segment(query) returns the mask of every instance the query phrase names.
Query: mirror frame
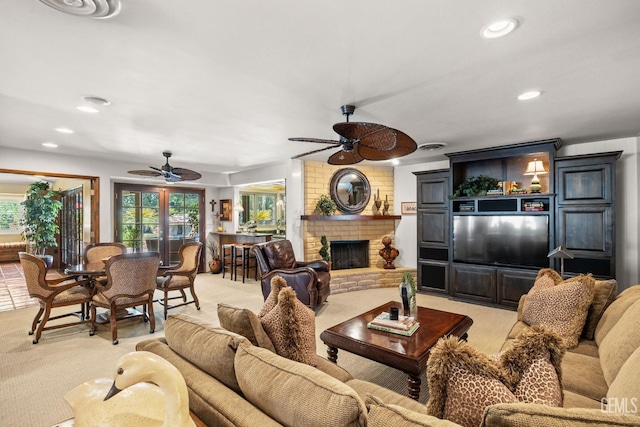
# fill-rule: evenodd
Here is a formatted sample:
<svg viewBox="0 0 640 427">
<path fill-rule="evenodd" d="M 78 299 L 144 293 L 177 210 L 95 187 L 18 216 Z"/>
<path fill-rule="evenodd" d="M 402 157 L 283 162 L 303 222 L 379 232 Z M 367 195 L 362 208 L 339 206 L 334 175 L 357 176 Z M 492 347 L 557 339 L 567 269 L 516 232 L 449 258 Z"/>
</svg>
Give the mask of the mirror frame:
<svg viewBox="0 0 640 427">
<path fill-rule="evenodd" d="M 331 179 L 330 188 L 330 193 L 331 197 L 336 204 L 339 210 L 347 214 L 357 214 L 363 211 L 370 201 L 371 191 L 370 184 L 366 176 L 360 170 L 353 168 L 343 168 L 335 172 Z M 343 202 L 338 196 L 338 185 L 343 177 L 352 174 L 356 175 L 363 182 L 364 192 L 363 199 L 358 203 L 353 205 L 349 205 Z"/>
</svg>

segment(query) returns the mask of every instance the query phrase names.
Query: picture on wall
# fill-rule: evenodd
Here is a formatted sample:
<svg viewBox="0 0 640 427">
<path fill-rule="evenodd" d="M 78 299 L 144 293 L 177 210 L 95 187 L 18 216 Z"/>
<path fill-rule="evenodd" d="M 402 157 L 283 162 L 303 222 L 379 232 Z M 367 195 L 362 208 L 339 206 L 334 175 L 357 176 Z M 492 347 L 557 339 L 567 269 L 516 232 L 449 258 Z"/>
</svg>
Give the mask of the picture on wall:
<svg viewBox="0 0 640 427">
<path fill-rule="evenodd" d="M 220 220 L 223 221 L 232 221 L 232 200 L 230 199 L 221 199 L 220 202 Z"/>
<path fill-rule="evenodd" d="M 416 214 L 417 212 L 417 202 L 401 202 L 401 213 L 404 214 Z"/>
</svg>

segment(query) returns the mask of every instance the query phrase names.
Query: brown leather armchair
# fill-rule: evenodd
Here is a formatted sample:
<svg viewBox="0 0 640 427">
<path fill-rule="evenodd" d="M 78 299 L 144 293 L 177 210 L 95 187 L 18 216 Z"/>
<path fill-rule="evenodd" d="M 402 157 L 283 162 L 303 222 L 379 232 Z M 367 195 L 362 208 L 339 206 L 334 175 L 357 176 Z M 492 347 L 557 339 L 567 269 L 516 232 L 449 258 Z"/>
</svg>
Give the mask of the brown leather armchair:
<svg viewBox="0 0 640 427">
<path fill-rule="evenodd" d="M 255 245 L 250 249 L 255 255 L 260 269 L 262 292 L 265 300 L 269 294 L 271 289 L 270 283 L 272 278 L 277 275 L 283 278 L 296 293 L 299 300 L 311 308 L 321 304 L 326 300 L 330 293 L 330 275 L 328 263 L 323 260 L 318 260 L 307 262 L 297 262 L 290 240 L 273 240 L 268 242 Z"/>
</svg>

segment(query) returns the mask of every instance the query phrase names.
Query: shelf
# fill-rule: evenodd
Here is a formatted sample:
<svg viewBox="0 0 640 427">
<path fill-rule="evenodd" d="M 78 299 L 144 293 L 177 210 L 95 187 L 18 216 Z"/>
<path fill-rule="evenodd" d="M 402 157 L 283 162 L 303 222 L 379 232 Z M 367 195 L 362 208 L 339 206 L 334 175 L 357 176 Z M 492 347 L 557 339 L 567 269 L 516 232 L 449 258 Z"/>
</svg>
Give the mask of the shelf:
<svg viewBox="0 0 640 427">
<path fill-rule="evenodd" d="M 316 221 L 360 221 L 383 220 L 399 220 L 402 218 L 401 215 L 326 215 L 302 215 L 301 218 L 303 220 Z"/>
</svg>

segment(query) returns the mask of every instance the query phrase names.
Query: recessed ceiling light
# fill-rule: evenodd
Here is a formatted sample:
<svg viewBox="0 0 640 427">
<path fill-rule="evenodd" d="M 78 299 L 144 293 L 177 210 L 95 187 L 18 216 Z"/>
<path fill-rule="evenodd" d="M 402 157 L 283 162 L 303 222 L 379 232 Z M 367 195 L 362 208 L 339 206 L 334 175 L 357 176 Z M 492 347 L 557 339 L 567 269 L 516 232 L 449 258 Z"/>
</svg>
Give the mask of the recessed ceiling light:
<svg viewBox="0 0 640 427">
<path fill-rule="evenodd" d="M 543 93 L 539 90 L 531 90 L 533 91 L 528 91 L 520 94 L 517 98 L 519 100 L 530 100 L 538 97 Z"/>
<path fill-rule="evenodd" d="M 62 127 L 58 128 L 54 129 L 59 133 L 72 134 L 74 133 L 74 131 L 68 128 Z"/>
<path fill-rule="evenodd" d="M 502 19 L 503 20 L 496 21 L 486 26 L 482 30 L 482 36 L 486 38 L 497 38 L 502 37 L 510 33 L 516 29 L 519 23 L 516 19 L 512 18 Z"/>
<path fill-rule="evenodd" d="M 42 143 L 42 146 L 49 148 L 57 148 L 58 146 L 58 145 L 52 142 L 46 142 Z"/>
<path fill-rule="evenodd" d="M 431 142 L 427 143 L 419 144 L 418 149 L 426 151 L 431 151 L 438 150 L 442 149 L 448 145 L 444 142 Z"/>
<path fill-rule="evenodd" d="M 110 101 L 102 97 L 96 96 L 92 96 L 86 95 L 88 96 L 82 96 L 81 99 L 85 102 L 95 104 L 95 105 L 106 106 L 110 105 L 111 103 Z"/>
<path fill-rule="evenodd" d="M 75 108 L 78 110 L 87 113 L 91 113 L 93 114 L 101 112 L 97 108 L 89 106 L 79 105 Z"/>
</svg>

